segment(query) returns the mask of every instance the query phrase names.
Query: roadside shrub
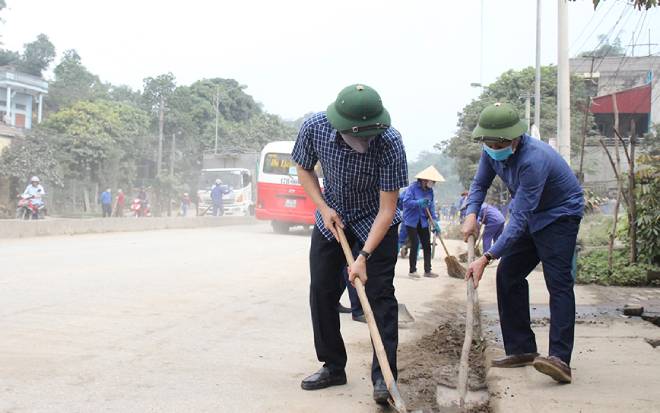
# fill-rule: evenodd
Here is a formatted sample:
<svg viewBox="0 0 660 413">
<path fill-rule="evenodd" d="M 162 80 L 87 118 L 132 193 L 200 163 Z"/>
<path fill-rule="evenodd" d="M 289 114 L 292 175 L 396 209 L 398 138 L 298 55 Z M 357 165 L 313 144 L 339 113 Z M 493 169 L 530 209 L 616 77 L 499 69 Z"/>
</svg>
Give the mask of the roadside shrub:
<svg viewBox="0 0 660 413">
<path fill-rule="evenodd" d="M 628 251 L 620 249 L 613 251 L 613 265 L 611 274 L 608 271 L 607 250 L 595 250 L 578 257 L 577 279 L 577 283 L 582 284 L 591 284 L 629 286 L 654 285 L 660 285 L 659 281 L 648 282 L 647 275 L 649 271 L 659 271 L 660 267 L 644 263 L 630 264 L 628 260 Z"/>
</svg>

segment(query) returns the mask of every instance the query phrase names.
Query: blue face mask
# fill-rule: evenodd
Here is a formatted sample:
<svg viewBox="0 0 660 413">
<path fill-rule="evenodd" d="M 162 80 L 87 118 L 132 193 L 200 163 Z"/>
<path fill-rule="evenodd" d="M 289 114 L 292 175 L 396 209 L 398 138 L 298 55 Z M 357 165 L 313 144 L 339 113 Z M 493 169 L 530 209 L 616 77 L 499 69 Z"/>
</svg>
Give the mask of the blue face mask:
<svg viewBox="0 0 660 413">
<path fill-rule="evenodd" d="M 493 149 L 484 144 L 483 147 L 484 151 L 493 159 L 497 161 L 503 161 L 510 157 L 513 153 L 512 147 L 510 146 L 500 149 Z"/>
</svg>

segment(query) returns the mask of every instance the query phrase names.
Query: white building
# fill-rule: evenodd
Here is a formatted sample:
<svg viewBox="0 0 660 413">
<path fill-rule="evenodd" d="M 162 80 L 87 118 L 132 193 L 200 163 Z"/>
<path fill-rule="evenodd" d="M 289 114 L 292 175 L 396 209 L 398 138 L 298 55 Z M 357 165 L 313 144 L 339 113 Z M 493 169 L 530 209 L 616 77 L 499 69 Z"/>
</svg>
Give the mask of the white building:
<svg viewBox="0 0 660 413">
<path fill-rule="evenodd" d="M 48 82 L 40 78 L 19 72 L 11 66 L 2 66 L 0 70 L 0 150 L 11 142 L 11 138 L 23 136 L 25 130 L 31 128 L 34 121 L 41 123 L 43 108 L 43 98 L 48 92 Z"/>
</svg>

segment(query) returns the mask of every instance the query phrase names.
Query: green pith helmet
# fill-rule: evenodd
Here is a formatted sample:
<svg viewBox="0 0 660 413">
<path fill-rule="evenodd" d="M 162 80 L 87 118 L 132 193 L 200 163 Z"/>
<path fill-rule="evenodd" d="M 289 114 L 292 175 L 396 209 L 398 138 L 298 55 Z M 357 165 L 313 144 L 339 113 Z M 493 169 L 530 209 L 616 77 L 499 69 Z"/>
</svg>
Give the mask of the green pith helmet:
<svg viewBox="0 0 660 413">
<path fill-rule="evenodd" d="M 336 101 L 328 106 L 326 114 L 331 125 L 340 132 L 358 137 L 369 137 L 377 135 L 389 128 L 390 124 L 390 115 L 383 106 L 382 101 L 378 93 L 372 88 L 368 86 L 360 84 L 355 84 L 344 88 L 338 95 Z"/>
<path fill-rule="evenodd" d="M 499 138 L 510 141 L 519 137 L 528 130 L 526 122 L 520 119 L 517 111 L 511 104 L 498 102 L 484 108 L 479 117 L 478 124 L 472 133 L 472 137 L 478 140 L 483 140 L 483 138 Z"/>
</svg>

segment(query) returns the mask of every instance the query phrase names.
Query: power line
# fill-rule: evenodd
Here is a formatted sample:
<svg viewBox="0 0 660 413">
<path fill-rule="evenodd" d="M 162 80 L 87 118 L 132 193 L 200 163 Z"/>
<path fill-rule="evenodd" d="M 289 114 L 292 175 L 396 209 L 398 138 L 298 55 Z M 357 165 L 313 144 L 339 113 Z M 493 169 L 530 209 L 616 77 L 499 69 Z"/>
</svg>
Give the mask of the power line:
<svg viewBox="0 0 660 413">
<path fill-rule="evenodd" d="M 603 22 L 612 10 L 617 3 L 616 1 L 613 1 L 611 6 L 605 13 L 599 22 L 592 31 L 586 38 L 582 45 L 578 50 L 582 50 L 588 41 L 593 35 Z M 580 39 L 588 27 L 591 22 L 598 12 L 598 11 L 602 9 L 597 8 L 595 13 L 592 16 L 588 23 L 584 27 L 582 31 L 578 37 L 574 41 L 569 50 L 574 50 L 575 43 Z"/>
<path fill-rule="evenodd" d="M 605 41 L 609 41 L 610 35 L 616 28 L 621 21 L 624 16 L 628 15 L 632 8 L 625 4 L 621 12 L 614 25 L 612 26 L 607 34 L 602 36 L 598 43 L 592 50 L 595 51 L 599 49 L 603 45 Z M 598 27 L 600 27 L 600 23 L 592 32 L 587 38 L 583 44 L 580 49 L 582 51 L 587 42 L 589 41 Z M 611 9 L 607 11 L 609 12 L 612 8 L 609 8 Z M 605 15 L 603 19 L 604 21 Z"/>
<path fill-rule="evenodd" d="M 632 45 L 628 45 L 624 50 L 624 54 L 621 59 L 614 74 L 607 83 L 602 86 L 602 90 L 612 85 L 617 79 L 620 71 L 624 65 L 628 60 L 631 57 L 627 55 L 628 46 L 629 47 Z M 645 22 L 647 15 L 645 11 L 642 16 L 640 16 L 633 32 L 634 33 L 640 26 L 640 21 L 641 23 L 642 29 Z M 602 63 L 604 59 L 599 62 Z M 637 41 L 634 38 L 633 41 Z M 598 89 L 601 89 L 600 85 Z M 641 35 L 641 30 L 639 32 Z M 623 30 L 623 26 L 621 30 Z"/>
</svg>

